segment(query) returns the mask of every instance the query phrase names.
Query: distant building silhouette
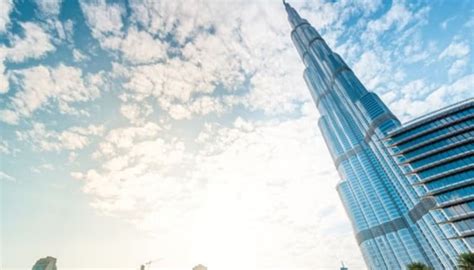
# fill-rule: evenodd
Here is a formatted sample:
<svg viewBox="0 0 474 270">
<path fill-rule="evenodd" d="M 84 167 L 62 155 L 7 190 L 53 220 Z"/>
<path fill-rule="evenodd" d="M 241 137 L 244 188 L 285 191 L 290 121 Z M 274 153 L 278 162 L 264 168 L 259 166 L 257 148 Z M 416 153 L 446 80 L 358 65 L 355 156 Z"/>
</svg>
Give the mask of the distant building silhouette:
<svg viewBox="0 0 474 270">
<path fill-rule="evenodd" d="M 204 266 L 200 264 L 194 267 L 193 268 L 192 270 L 207 270 L 207 267 Z"/>
<path fill-rule="evenodd" d="M 49 257 L 39 259 L 35 264 L 32 269 L 33 270 L 57 270 L 56 264 L 57 260 L 56 258 L 48 256 Z"/>
<path fill-rule="evenodd" d="M 341 266 L 340 270 L 348 270 L 347 266 L 346 268 L 343 262 L 341 262 L 342 266 Z"/>
</svg>

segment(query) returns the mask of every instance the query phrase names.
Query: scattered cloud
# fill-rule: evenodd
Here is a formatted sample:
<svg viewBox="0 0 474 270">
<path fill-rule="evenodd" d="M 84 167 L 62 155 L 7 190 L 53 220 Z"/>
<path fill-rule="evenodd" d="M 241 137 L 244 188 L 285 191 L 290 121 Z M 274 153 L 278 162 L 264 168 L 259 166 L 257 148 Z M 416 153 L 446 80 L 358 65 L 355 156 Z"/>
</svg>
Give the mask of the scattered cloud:
<svg viewBox="0 0 474 270">
<path fill-rule="evenodd" d="M 441 29 L 446 30 L 448 28 L 448 24 L 454 20 L 455 18 L 456 20 L 456 16 L 452 17 L 451 17 L 443 21 L 442 21 L 440 25 Z"/>
<path fill-rule="evenodd" d="M 121 41 L 120 45 L 120 49 L 123 54 L 124 58 L 134 64 L 152 63 L 160 60 L 164 60 L 167 55 L 167 45 L 163 42 L 158 39 L 154 39 L 151 34 L 145 31 L 140 31 L 135 28 L 129 29 L 125 38 Z"/>
<path fill-rule="evenodd" d="M 7 155 L 11 153 L 12 152 L 9 145 L 8 141 L 7 141 L 0 137 L 0 153 L 3 154 Z"/>
<path fill-rule="evenodd" d="M 12 176 L 11 176 L 8 174 L 2 171 L 0 171 L 0 180 L 8 181 L 13 182 L 17 181 L 16 180 L 16 178 L 15 178 Z"/>
<path fill-rule="evenodd" d="M 122 18 L 125 13 L 125 7 L 117 3 L 112 3 L 108 4 L 105 0 L 91 1 L 93 0 L 81 0 L 80 3 L 81 8 L 93 36 L 101 42 L 101 45 L 107 48 L 116 47 L 116 44 L 123 35 L 121 31 L 123 27 L 123 22 Z"/>
<path fill-rule="evenodd" d="M 90 58 L 78 49 L 73 49 L 73 58 L 75 62 L 81 62 L 85 60 L 87 60 Z"/>
<path fill-rule="evenodd" d="M 40 11 L 41 12 L 46 15 L 49 16 L 57 16 L 59 15 L 62 3 L 63 0 L 35 0 L 38 7 Z"/>
<path fill-rule="evenodd" d="M 46 31 L 37 24 L 30 22 L 25 22 L 20 24 L 23 30 L 23 36 L 15 35 L 11 38 L 11 46 L 7 47 L 0 44 L 0 94 L 8 92 L 10 86 L 9 83 L 9 75 L 6 71 L 5 62 L 8 61 L 15 63 L 23 62 L 28 59 L 35 59 L 40 58 L 55 49 L 54 45 L 51 42 L 50 37 Z"/>
<path fill-rule="evenodd" d="M 13 0 L 1 0 L 0 2 L 0 6 L 2 7 L 0 10 L 0 33 L 1 33 L 5 32 L 10 22 L 10 13 L 12 12 L 14 5 Z"/>
<path fill-rule="evenodd" d="M 473 97 L 472 94 L 472 83 L 474 80 L 474 74 L 470 74 L 462 77 L 451 83 L 442 85 L 438 87 L 434 87 L 431 85 L 426 85 L 424 81 L 419 80 L 408 83 L 404 88 L 402 94 L 398 99 L 394 100 L 390 103 L 390 106 L 403 122 L 413 118 L 424 114 L 437 108 L 441 108 L 447 105 L 447 101 L 449 100 L 451 104 Z"/>
<path fill-rule="evenodd" d="M 469 54 L 470 50 L 468 43 L 467 43 L 463 41 L 454 41 L 451 43 L 443 50 L 439 56 L 439 59 L 454 58 L 461 58 L 466 56 Z"/>
<path fill-rule="evenodd" d="M 103 134 L 104 130 L 103 126 L 98 126 L 90 125 L 86 127 L 73 127 L 61 132 L 50 130 L 42 123 L 33 123 L 31 130 L 19 131 L 16 132 L 18 140 L 28 142 L 32 148 L 41 151 L 53 151 L 60 152 L 64 150 L 79 150 L 84 148 L 90 143 L 91 139 L 90 137 L 96 137 Z"/>
<path fill-rule="evenodd" d="M 49 67 L 41 65 L 31 68 L 13 71 L 10 78 L 15 86 L 21 90 L 11 97 L 7 108 L 0 111 L 0 121 L 10 124 L 18 124 L 19 119 L 23 117 L 29 117 L 37 110 L 46 106 L 51 106 L 49 102 L 56 102 L 60 113 L 67 114 L 85 114 L 85 112 L 76 109 L 71 105 L 77 102 L 82 102 L 92 100 L 96 98 L 100 95 L 100 91 L 99 87 L 104 85 L 100 74 L 83 74 L 81 69 L 61 64 L 56 67 Z"/>
<path fill-rule="evenodd" d="M 121 105 L 120 110 L 121 114 L 126 118 L 133 124 L 141 124 L 146 122 L 146 118 L 153 112 L 153 109 L 151 105 L 143 103 L 142 104 L 134 103 L 125 103 Z"/>
<path fill-rule="evenodd" d="M 39 174 L 44 172 L 46 171 L 50 171 L 54 170 L 55 167 L 52 164 L 48 163 L 43 163 L 43 164 L 36 166 L 32 167 L 31 170 L 35 173 Z"/>
<path fill-rule="evenodd" d="M 451 66 L 448 71 L 448 75 L 451 77 L 454 77 L 462 73 L 469 65 L 469 60 L 466 56 L 466 58 L 460 59 L 455 60 Z"/>
<path fill-rule="evenodd" d="M 20 24 L 23 30 L 23 36 L 16 35 L 11 38 L 11 47 L 0 47 L 4 53 L 3 52 L 4 58 L 8 61 L 17 62 L 21 62 L 31 58 L 35 59 L 43 56 L 47 53 L 53 51 L 55 48 L 51 42 L 49 34 L 41 27 L 38 24 L 30 22 L 25 22 Z"/>
</svg>

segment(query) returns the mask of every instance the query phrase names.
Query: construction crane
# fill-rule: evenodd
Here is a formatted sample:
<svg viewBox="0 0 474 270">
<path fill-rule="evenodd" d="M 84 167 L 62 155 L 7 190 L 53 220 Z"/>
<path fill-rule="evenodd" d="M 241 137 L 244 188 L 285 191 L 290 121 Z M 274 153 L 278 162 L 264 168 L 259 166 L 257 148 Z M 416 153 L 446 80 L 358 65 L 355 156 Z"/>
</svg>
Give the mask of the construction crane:
<svg viewBox="0 0 474 270">
<path fill-rule="evenodd" d="M 155 262 L 162 260 L 162 258 L 158 258 L 160 259 L 157 259 L 146 262 L 140 266 L 140 270 L 144 270 L 149 269 L 150 265 Z"/>
</svg>

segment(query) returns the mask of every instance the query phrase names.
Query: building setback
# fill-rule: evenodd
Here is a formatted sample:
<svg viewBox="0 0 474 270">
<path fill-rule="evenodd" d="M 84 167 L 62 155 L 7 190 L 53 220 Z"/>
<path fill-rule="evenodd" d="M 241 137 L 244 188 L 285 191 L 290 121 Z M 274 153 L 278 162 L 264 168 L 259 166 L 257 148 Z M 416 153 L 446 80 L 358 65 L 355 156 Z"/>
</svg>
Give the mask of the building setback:
<svg viewBox="0 0 474 270">
<path fill-rule="evenodd" d="M 321 116 L 318 123 L 341 179 L 337 186 L 337 190 L 352 224 L 356 238 L 366 263 L 370 269 L 403 269 L 410 262 L 423 262 L 436 269 L 454 269 L 458 254 L 470 250 L 464 241 L 447 241 L 451 234 L 452 226 L 448 224 L 446 229 L 437 224 L 437 212 L 428 211 L 434 207 L 433 201 L 421 197 L 420 189 L 412 185 L 413 181 L 398 163 L 398 159 L 393 156 L 393 149 L 388 147 L 387 137 L 391 131 L 402 129 L 400 122 L 375 93 L 368 92 L 341 57 L 330 49 L 318 32 L 287 3 L 284 3 L 292 30 L 291 38 L 306 68 L 303 76 L 318 110 Z"/>
</svg>

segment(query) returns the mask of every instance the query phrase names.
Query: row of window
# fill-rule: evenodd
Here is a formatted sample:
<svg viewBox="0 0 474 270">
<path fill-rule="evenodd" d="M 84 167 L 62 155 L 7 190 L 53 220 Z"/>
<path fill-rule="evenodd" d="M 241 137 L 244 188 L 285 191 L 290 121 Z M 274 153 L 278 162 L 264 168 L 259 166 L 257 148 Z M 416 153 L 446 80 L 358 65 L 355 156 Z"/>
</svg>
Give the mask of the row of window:
<svg viewBox="0 0 474 270">
<path fill-rule="evenodd" d="M 365 88 L 356 77 L 352 72 L 342 72 L 338 74 L 338 75 L 335 79 L 335 83 L 334 85 L 335 89 L 341 93 L 345 94 L 345 96 L 348 96 L 351 101 L 355 101 L 357 100 L 363 95 L 367 93 L 367 91 Z"/>
<path fill-rule="evenodd" d="M 465 171 L 445 177 L 436 180 L 431 182 L 426 183 L 426 185 L 427 189 L 431 191 L 436 190 L 442 188 L 448 187 L 452 185 L 460 183 L 465 181 L 474 180 L 474 170 L 470 168 L 470 170 Z"/>
<path fill-rule="evenodd" d="M 474 213 L 474 201 L 470 201 L 472 202 L 469 202 L 453 206 L 445 208 L 443 210 L 448 217 L 450 218 L 467 215 L 468 214 Z"/>
<path fill-rule="evenodd" d="M 474 196 L 474 186 L 467 186 L 469 187 L 465 187 L 448 192 L 444 193 L 440 195 L 436 196 L 436 199 L 440 204 L 451 201 L 456 201 L 459 199 L 464 198 L 468 198 Z"/>
<path fill-rule="evenodd" d="M 436 162 L 455 156 L 465 153 L 474 151 L 474 143 L 471 143 L 463 145 L 450 149 L 446 151 L 435 154 L 424 158 L 410 163 L 411 166 L 414 170 L 432 163 Z"/>
<path fill-rule="evenodd" d="M 462 118 L 469 116 L 474 116 L 474 106 L 457 112 L 450 115 L 434 121 L 428 122 L 399 134 L 393 136 L 392 139 L 393 142 L 398 142 L 421 132 L 437 127 L 443 126 L 447 124 L 451 123 L 456 120 Z"/>
<path fill-rule="evenodd" d="M 464 233 L 472 231 L 474 231 L 474 218 L 472 219 L 468 219 L 464 220 L 454 223 L 454 226 L 458 229 L 460 233 Z"/>
<path fill-rule="evenodd" d="M 448 163 L 427 169 L 423 171 L 416 173 L 418 174 L 420 178 L 424 179 L 443 173 L 456 169 L 470 165 L 474 165 L 474 156 L 470 156 L 464 157 L 460 159 L 455 160 Z"/>
<path fill-rule="evenodd" d="M 366 227 L 366 222 L 372 226 L 388 221 L 400 216 L 396 205 L 384 186 L 384 180 L 377 173 L 375 169 L 371 165 L 366 155 L 357 155 L 343 163 L 345 179 L 348 179 L 351 184 L 352 189 L 357 196 L 357 208 L 360 208 L 361 212 L 359 212 L 354 216 L 356 225 L 360 229 Z"/>
<path fill-rule="evenodd" d="M 451 126 L 445 127 L 436 131 L 424 135 L 416 138 L 417 139 L 410 140 L 401 144 L 397 145 L 397 147 L 401 150 L 407 149 L 421 143 L 423 143 L 448 134 L 453 133 L 457 131 L 464 130 L 468 128 L 474 127 L 474 119 L 473 119 L 462 122 L 456 124 Z"/>
<path fill-rule="evenodd" d="M 378 117 L 379 115 L 383 114 L 388 111 L 385 106 L 375 93 L 369 93 L 365 95 L 358 101 L 358 102 L 368 114 L 368 119 L 372 120 Z"/>
<path fill-rule="evenodd" d="M 321 95 L 327 91 L 327 87 L 322 81 L 319 75 L 316 71 L 315 73 L 312 66 L 311 68 L 307 68 L 304 73 L 304 78 L 307 83 L 307 84 L 311 90 L 315 93 L 318 99 L 319 99 Z"/>
<path fill-rule="evenodd" d="M 309 25 L 307 24 L 303 25 L 301 25 L 301 26 L 297 28 L 296 32 L 304 45 L 309 45 L 308 43 L 315 37 L 319 37 L 319 35 L 315 29 Z"/>
<path fill-rule="evenodd" d="M 404 156 L 407 159 L 411 159 L 421 155 L 423 155 L 432 151 L 437 150 L 450 145 L 461 142 L 469 140 L 473 140 L 471 139 L 474 138 L 474 131 L 470 131 L 470 132 L 461 133 L 451 137 L 443 139 L 433 143 L 427 144 L 421 147 L 412 150 L 405 153 Z"/>
</svg>

